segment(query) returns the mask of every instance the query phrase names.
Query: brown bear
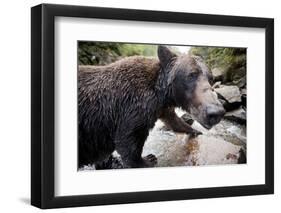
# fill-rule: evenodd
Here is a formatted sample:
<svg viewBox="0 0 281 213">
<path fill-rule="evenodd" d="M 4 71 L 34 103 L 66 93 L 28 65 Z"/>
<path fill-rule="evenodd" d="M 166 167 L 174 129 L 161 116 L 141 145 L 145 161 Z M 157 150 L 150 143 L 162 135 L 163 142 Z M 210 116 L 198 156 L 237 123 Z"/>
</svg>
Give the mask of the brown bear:
<svg viewBox="0 0 281 213">
<path fill-rule="evenodd" d="M 142 150 L 150 129 L 152 129 L 157 119 L 161 119 L 172 131 L 195 135 L 201 133 L 193 129 L 179 117 L 175 114 L 174 107 L 180 107 L 187 111 L 200 123 L 205 127 L 209 129 L 220 121 L 225 112 L 210 84 L 211 76 L 209 70 L 200 57 L 182 54 L 178 56 L 165 46 L 158 46 L 158 59 L 138 56 L 124 58 L 114 63 L 104 66 L 79 66 L 78 77 L 79 145 L 79 161 L 79 167 L 90 164 L 95 164 L 96 168 L 111 168 L 112 158 L 111 154 L 116 150 L 121 157 L 124 168 L 149 167 L 154 166 L 157 162 L 156 157 L 151 154 L 142 158 Z"/>
</svg>

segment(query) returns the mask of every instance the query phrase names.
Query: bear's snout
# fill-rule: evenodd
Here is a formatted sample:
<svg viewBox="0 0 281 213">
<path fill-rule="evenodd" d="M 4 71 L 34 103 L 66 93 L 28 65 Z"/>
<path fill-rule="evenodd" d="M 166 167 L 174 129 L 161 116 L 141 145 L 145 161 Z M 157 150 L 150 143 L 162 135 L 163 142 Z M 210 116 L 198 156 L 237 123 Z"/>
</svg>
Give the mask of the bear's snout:
<svg viewBox="0 0 281 213">
<path fill-rule="evenodd" d="M 208 122 L 209 125 L 207 125 L 211 127 L 213 126 L 220 122 L 220 121 L 224 115 L 225 113 L 225 111 L 223 107 L 221 106 L 213 105 L 209 105 L 206 110 L 206 115 Z"/>
</svg>

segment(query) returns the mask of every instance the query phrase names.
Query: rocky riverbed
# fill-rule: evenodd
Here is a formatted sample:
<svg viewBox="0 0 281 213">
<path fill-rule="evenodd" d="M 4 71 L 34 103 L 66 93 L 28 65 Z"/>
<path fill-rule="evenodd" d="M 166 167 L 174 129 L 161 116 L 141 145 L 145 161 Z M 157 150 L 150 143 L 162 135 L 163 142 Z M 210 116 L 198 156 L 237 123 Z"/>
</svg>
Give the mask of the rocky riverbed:
<svg viewBox="0 0 281 213">
<path fill-rule="evenodd" d="M 159 120 L 156 123 L 154 128 L 150 132 L 149 136 L 146 141 L 143 150 L 143 156 L 150 154 L 154 154 L 158 160 L 157 167 L 188 166 L 216 165 L 231 164 L 246 163 L 246 127 L 244 124 L 240 124 L 234 121 L 225 118 L 210 130 L 207 130 L 194 120 L 192 127 L 202 132 L 203 134 L 193 138 L 186 134 L 180 134 L 166 129 L 163 122 Z M 184 111 L 176 108 L 176 113 L 180 116 L 186 115 Z M 96 168 L 93 166 L 88 165 L 81 170 L 93 170 Z M 115 151 L 114 156 L 121 161 L 119 155 Z"/>
<path fill-rule="evenodd" d="M 194 121 L 192 127 L 202 132 L 203 134 L 191 139 L 187 134 L 180 134 L 165 130 L 164 125 L 159 119 L 153 129 L 150 133 L 144 147 L 143 154 L 144 156 L 151 153 L 157 156 L 158 160 L 157 167 L 182 166 L 189 166 L 212 165 L 246 163 L 246 126 L 224 119 L 210 130 L 204 129 L 198 122 Z M 180 115 L 184 114 L 184 112 L 178 109 L 176 114 Z"/>
</svg>

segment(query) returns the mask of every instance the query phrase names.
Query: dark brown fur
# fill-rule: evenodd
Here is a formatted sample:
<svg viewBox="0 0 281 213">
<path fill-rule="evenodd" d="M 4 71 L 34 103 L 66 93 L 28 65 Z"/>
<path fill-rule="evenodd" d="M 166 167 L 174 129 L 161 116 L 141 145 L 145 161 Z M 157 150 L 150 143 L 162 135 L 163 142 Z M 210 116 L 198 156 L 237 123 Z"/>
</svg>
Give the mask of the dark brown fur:
<svg viewBox="0 0 281 213">
<path fill-rule="evenodd" d="M 158 50 L 158 54 L 159 60 L 152 58 L 138 57 L 129 57 L 106 66 L 79 66 L 78 94 L 79 114 L 79 166 L 95 163 L 97 168 L 108 159 L 111 159 L 111 154 L 115 149 L 121 156 L 124 167 L 147 167 L 155 165 L 157 159 L 152 155 L 142 158 L 142 148 L 151 128 L 153 127 L 157 119 L 161 118 L 169 127 L 178 132 L 197 134 L 198 132 L 194 130 L 174 113 L 174 107 L 181 107 L 187 110 L 193 98 L 197 80 L 199 76 L 205 75 L 200 67 L 195 60 L 187 56 L 180 59 L 166 47 L 160 46 Z"/>
</svg>

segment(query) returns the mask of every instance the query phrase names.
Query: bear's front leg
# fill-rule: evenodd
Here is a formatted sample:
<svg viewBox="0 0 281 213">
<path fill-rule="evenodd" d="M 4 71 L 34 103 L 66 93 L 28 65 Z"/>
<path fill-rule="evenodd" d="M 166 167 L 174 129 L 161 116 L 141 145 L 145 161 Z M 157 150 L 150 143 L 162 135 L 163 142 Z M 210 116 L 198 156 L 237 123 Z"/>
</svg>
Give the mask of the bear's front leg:
<svg viewBox="0 0 281 213">
<path fill-rule="evenodd" d="M 142 130 L 138 129 L 133 131 L 128 131 L 120 137 L 115 142 L 116 147 L 116 151 L 120 154 L 125 169 L 126 168 L 139 168 L 154 167 L 157 163 L 157 159 L 155 155 L 151 154 L 148 155 L 144 157 L 142 157 L 142 152 L 145 141 L 148 135 L 148 129 Z"/>
<path fill-rule="evenodd" d="M 192 136 L 196 136 L 202 134 L 201 132 L 194 129 L 181 118 L 177 116 L 174 110 L 174 108 L 167 108 L 161 111 L 160 119 L 164 122 L 167 127 L 171 129 L 175 132 L 182 133 L 190 134 Z"/>
</svg>

